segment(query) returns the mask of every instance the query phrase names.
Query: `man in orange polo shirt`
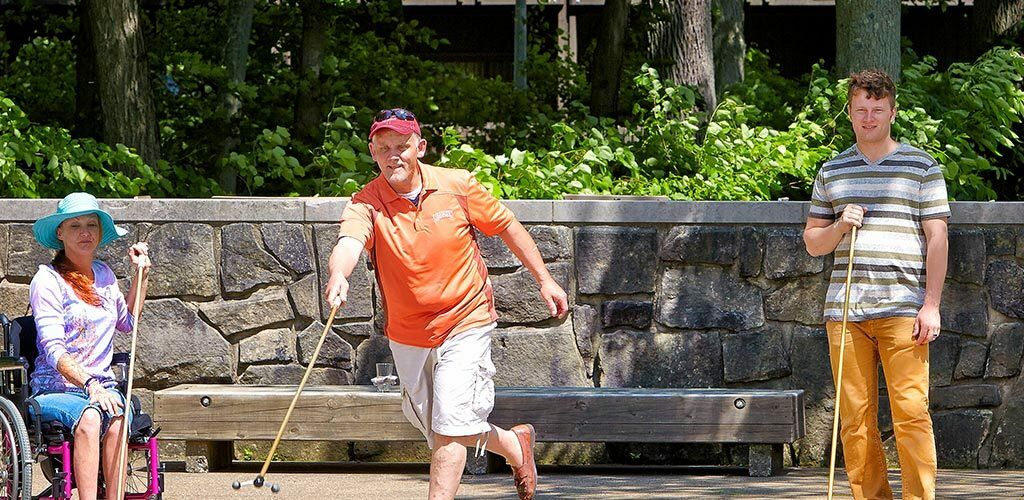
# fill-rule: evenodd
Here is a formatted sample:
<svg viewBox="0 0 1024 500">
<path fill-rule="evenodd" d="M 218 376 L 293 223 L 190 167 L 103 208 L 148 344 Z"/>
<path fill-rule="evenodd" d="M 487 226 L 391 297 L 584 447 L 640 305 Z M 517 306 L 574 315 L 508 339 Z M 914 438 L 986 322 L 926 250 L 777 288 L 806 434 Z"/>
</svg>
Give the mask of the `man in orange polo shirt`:
<svg viewBox="0 0 1024 500">
<path fill-rule="evenodd" d="M 432 450 L 429 499 L 454 499 L 470 444 L 503 455 L 511 466 L 520 499 L 533 499 L 537 478 L 533 452 L 535 433 L 532 424 L 520 424 L 507 431 L 486 422 L 494 403 L 493 367 L 490 354 L 491 335 L 497 319 L 487 268 L 474 237 L 473 228 L 489 236 L 499 235 L 535 278 L 552 316 L 563 317 L 567 310 L 567 294 L 551 277 L 531 236 L 510 211 L 481 186 L 469 171 L 435 167 L 421 162 L 427 147 L 414 114 L 401 108 L 380 111 L 371 127 L 369 150 L 382 173 L 353 196 L 343 212 L 339 240 L 330 257 L 326 296 L 329 303 L 346 301 L 349 277 L 362 251 L 366 251 L 374 265 L 377 283 L 382 291 L 387 334 L 402 387 L 404 414 L 424 434 Z"/>
</svg>

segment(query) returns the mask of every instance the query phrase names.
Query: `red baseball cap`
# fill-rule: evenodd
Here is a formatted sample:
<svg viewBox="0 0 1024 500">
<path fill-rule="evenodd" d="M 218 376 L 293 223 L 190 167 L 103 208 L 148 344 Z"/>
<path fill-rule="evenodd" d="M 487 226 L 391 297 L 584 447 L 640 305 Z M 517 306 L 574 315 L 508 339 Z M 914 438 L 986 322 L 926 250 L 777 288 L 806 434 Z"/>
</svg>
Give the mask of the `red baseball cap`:
<svg viewBox="0 0 1024 500">
<path fill-rule="evenodd" d="M 415 116 L 410 112 L 401 108 L 395 108 L 393 109 L 383 110 L 378 113 L 370 129 L 369 136 L 371 140 L 375 133 L 381 130 L 391 130 L 403 135 L 414 133 L 422 137 L 420 126 Z"/>
</svg>

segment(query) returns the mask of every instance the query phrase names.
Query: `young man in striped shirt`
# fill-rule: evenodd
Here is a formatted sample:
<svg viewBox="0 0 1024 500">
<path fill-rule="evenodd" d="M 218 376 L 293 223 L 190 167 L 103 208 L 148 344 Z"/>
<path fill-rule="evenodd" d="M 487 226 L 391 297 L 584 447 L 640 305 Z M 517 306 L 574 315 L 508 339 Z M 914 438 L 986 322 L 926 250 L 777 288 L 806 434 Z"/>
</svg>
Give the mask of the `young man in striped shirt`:
<svg viewBox="0 0 1024 500">
<path fill-rule="evenodd" d="M 947 264 L 947 221 L 950 214 L 943 174 L 937 162 L 922 150 L 893 140 L 890 127 L 895 120 L 895 87 L 889 76 L 879 70 L 865 70 L 850 76 L 848 108 L 857 143 L 824 164 L 816 176 L 804 237 L 808 252 L 813 256 L 836 252 L 824 309 L 834 378 L 838 370 L 841 326 L 851 229 L 858 226 L 851 286 L 840 406 L 843 449 L 850 485 L 855 498 L 892 498 L 877 420 L 878 407 L 877 366 L 881 361 L 889 395 L 905 499 L 934 499 L 936 468 L 936 450 L 928 406 L 929 358 L 928 343 L 940 336 L 940 301 Z"/>
</svg>

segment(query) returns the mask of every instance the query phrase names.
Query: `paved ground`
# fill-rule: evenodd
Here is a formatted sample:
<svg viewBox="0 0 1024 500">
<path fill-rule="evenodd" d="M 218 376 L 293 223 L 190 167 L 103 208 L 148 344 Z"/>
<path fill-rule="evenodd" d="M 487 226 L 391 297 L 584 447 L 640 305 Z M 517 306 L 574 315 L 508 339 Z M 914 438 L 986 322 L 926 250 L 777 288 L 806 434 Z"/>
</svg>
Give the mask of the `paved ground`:
<svg viewBox="0 0 1024 500">
<path fill-rule="evenodd" d="M 739 469 L 702 468 L 560 467 L 543 469 L 538 499 L 647 499 L 694 498 L 750 498 L 765 499 L 824 498 L 827 487 L 827 469 L 789 469 L 782 475 L 770 478 L 749 478 Z M 204 474 L 168 473 L 166 477 L 166 500 L 229 500 L 247 498 L 326 500 L 330 499 L 383 500 L 426 498 L 427 474 L 423 466 L 341 466 L 312 468 L 306 464 L 300 467 L 275 464 L 267 478 L 283 487 L 275 496 L 266 488 L 259 490 L 250 487 L 239 491 L 231 490 L 232 481 L 253 479 L 258 468 L 237 465 L 234 471 Z M 938 498 L 991 499 L 1024 499 L 1024 471 L 942 470 L 939 476 Z M 485 476 L 465 477 L 459 493 L 459 499 L 504 499 L 515 498 L 510 477 L 502 473 Z M 850 498 L 844 475 L 837 475 L 836 498 Z M 899 474 L 894 470 L 889 476 L 898 496 Z"/>
</svg>

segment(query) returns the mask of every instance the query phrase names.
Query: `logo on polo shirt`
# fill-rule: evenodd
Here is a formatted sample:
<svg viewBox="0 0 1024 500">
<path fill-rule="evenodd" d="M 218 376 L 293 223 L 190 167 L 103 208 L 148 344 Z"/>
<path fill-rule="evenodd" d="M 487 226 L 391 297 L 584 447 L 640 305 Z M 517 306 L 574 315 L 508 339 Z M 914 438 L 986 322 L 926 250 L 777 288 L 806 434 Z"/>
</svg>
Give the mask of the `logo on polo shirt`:
<svg viewBox="0 0 1024 500">
<path fill-rule="evenodd" d="M 453 214 L 451 210 L 443 210 L 433 214 L 432 217 L 435 223 L 443 219 L 448 219 L 453 218 Z"/>
</svg>

